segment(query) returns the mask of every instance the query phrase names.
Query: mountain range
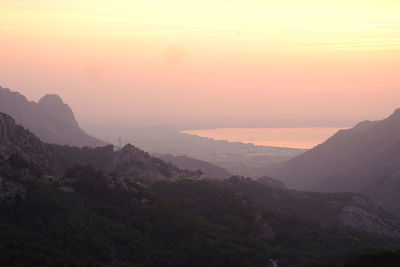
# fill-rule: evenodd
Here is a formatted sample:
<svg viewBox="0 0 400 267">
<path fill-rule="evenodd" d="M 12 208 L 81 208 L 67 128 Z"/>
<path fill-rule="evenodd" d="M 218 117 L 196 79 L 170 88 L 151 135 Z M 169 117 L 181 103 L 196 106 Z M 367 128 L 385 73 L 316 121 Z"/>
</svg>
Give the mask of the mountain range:
<svg viewBox="0 0 400 267">
<path fill-rule="evenodd" d="M 278 260 L 281 266 L 319 266 L 323 263 L 327 266 L 338 266 L 364 252 L 399 248 L 400 225 L 397 217 L 377 208 L 367 197 L 352 193 L 313 193 L 289 190 L 267 177 L 260 179 L 263 184 L 244 177 L 235 176 L 223 181 L 211 180 L 192 172 L 181 170 L 129 144 L 115 152 L 111 146 L 92 148 L 82 148 L 44 143 L 32 133 L 19 125 L 8 115 L 0 113 L 0 213 L 0 228 L 5 230 L 1 238 L 0 265 L 11 266 L 37 265 L 42 266 L 74 266 L 81 264 L 92 266 L 194 266 L 272 266 Z"/>
<path fill-rule="evenodd" d="M 13 155 L 18 155 L 22 160 L 39 169 L 45 175 L 60 176 L 68 169 L 73 167 L 77 164 L 86 165 L 90 165 L 99 170 L 116 173 L 124 177 L 130 177 L 138 181 L 148 182 L 166 179 L 172 179 L 180 177 L 194 177 L 197 175 L 192 172 L 180 169 L 157 158 L 151 156 L 147 153 L 129 144 L 117 151 L 114 151 L 114 147 L 110 145 L 95 148 L 85 147 L 82 148 L 69 146 L 43 143 L 41 140 L 28 130 L 17 124 L 14 119 L 4 113 L 0 113 L 0 154 L 1 158 L 6 159 Z"/>
<path fill-rule="evenodd" d="M 369 196 L 378 204 L 392 211 L 400 212 L 400 203 L 398 193 L 400 189 L 400 108 L 386 119 L 375 121 L 365 121 L 358 124 L 353 128 L 339 131 L 325 142 L 306 152 L 280 165 L 281 166 L 270 174 L 274 177 L 281 180 L 290 188 L 305 190 L 329 192 L 356 192 L 363 193 Z"/>
<path fill-rule="evenodd" d="M 37 102 L 28 101 L 26 97 L 17 92 L 14 92 L 8 89 L 0 87 L 0 112 L 7 114 L 13 117 L 17 123 L 27 128 L 43 141 L 49 143 L 62 144 L 81 147 L 86 146 L 94 147 L 104 145 L 107 143 L 89 135 L 80 128 L 72 110 L 58 95 L 47 94 Z"/>
<path fill-rule="evenodd" d="M 399 161 L 397 156 L 400 151 L 400 110 L 383 121 L 363 122 L 351 129 L 340 131 L 324 143 L 296 158 L 285 163 L 275 170 L 275 176 L 285 181 L 288 185 L 267 176 L 260 177 L 257 181 L 241 176 L 231 176 L 228 172 L 209 163 L 185 157 L 163 156 L 165 161 L 129 144 L 117 150 L 111 145 L 92 147 L 66 145 L 61 139 L 45 142 L 34 133 L 35 125 L 50 137 L 64 128 L 62 116 L 66 125 L 80 129 L 71 110 L 56 96 L 49 96 L 36 103 L 26 104 L 21 95 L 2 88 L 1 92 L 13 95 L 24 103 L 13 108 L 13 112 L 27 119 L 26 108 L 19 112 L 17 107 L 32 107 L 32 119 L 39 115 L 38 121 L 25 127 L 11 116 L 0 112 L 0 215 L 0 228 L 2 232 L 0 239 L 0 266 L 7 266 L 258 266 L 263 267 L 278 266 L 317 267 L 395 266 L 400 253 L 392 251 L 400 248 L 400 218 L 376 205 L 374 201 L 390 210 L 396 211 L 398 186 Z M 41 118 L 46 106 L 48 113 L 60 114 L 58 122 L 50 122 L 58 116 Z M 372 258 L 375 265 L 364 264 Z"/>
</svg>

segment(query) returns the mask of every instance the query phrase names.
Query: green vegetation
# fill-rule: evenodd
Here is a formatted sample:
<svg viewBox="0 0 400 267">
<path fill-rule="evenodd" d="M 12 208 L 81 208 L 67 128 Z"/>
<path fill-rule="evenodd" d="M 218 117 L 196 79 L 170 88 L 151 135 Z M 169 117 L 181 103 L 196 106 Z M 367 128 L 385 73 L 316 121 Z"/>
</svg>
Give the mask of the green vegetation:
<svg viewBox="0 0 400 267">
<path fill-rule="evenodd" d="M 345 264 L 345 267 L 395 267 L 400 266 L 400 251 L 383 251 L 385 252 L 373 253 L 369 253 L 355 257 L 351 260 Z"/>
<path fill-rule="evenodd" d="M 0 266 L 107 266 L 111 265 L 146 266 L 258 266 L 267 260 L 264 245 L 249 238 L 241 227 L 237 228 L 235 219 L 225 218 L 219 223 L 177 206 L 173 201 L 166 201 L 150 190 L 139 189 L 140 191 L 128 193 L 108 188 L 102 180 L 102 174 L 88 166 L 74 169 L 66 173 L 75 180 L 74 187 L 80 194 L 65 194 L 56 189 L 57 185 L 33 181 L 26 184 L 28 193 L 25 200 L 17 203 L 1 203 L 0 208 L 0 227 L 2 234 L 0 238 Z"/>
<path fill-rule="evenodd" d="M 89 166 L 75 166 L 67 171 L 65 176 L 70 181 L 75 193 L 64 193 L 60 191 L 58 182 L 47 183 L 34 180 L 22 182 L 26 186 L 27 192 L 24 200 L 0 204 L 0 232 L 0 266 L 267 266 L 270 258 L 279 259 L 279 266 L 342 266 L 348 257 L 336 257 L 352 250 L 357 254 L 372 248 L 389 248 L 399 246 L 398 242 L 387 238 L 326 228 L 315 222 L 280 212 L 267 205 L 260 205 L 245 196 L 238 195 L 235 188 L 241 184 L 244 189 L 250 182 L 244 179 L 234 178 L 226 182 L 208 181 L 179 180 L 174 182 L 165 181 L 143 187 L 133 182 L 127 191 L 117 186 L 111 187 L 108 182 L 118 180 L 119 176 L 98 171 Z M 260 229 L 265 223 L 269 224 L 275 233 L 275 238 L 259 238 Z M 270 189 L 258 184 L 260 188 Z"/>
</svg>

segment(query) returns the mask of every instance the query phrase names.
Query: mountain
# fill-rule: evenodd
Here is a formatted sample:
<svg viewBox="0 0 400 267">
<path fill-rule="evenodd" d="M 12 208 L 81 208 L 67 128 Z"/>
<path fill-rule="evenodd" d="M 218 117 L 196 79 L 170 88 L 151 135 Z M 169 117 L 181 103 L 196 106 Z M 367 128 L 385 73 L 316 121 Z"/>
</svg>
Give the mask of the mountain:
<svg viewBox="0 0 400 267">
<path fill-rule="evenodd" d="M 332 192 L 358 192 L 367 194 L 377 203 L 393 211 L 400 212 L 400 203 L 398 193 L 400 189 L 400 108 L 387 118 L 379 121 L 363 121 L 351 129 L 339 131 L 325 142 L 297 157 L 283 164 L 276 170 L 269 175 L 282 180 L 288 187 L 303 190 L 308 190 Z"/>
<path fill-rule="evenodd" d="M 41 140 L 28 130 L 17 124 L 15 120 L 8 115 L 0 112 L 0 159 L 7 159 L 11 156 L 18 158 L 33 167 L 40 170 L 43 175 L 62 175 L 64 171 L 78 164 L 83 165 L 92 165 L 97 169 L 109 172 L 114 172 L 125 177 L 131 177 L 144 183 L 148 183 L 164 179 L 178 179 L 182 176 L 196 178 L 198 175 L 192 172 L 180 169 L 157 158 L 151 156 L 147 153 L 129 144 L 125 146 L 119 151 L 115 151 L 112 145 L 94 148 L 88 147 L 83 148 L 43 143 Z"/>
<path fill-rule="evenodd" d="M 107 144 L 106 143 L 89 135 L 83 130 L 79 126 L 71 109 L 58 95 L 46 95 L 36 103 L 28 101 L 26 97 L 16 92 L 0 87 L 0 112 L 5 113 L 13 117 L 17 123 L 27 128 L 45 142 L 64 145 L 83 146 L 88 146 L 93 147 Z"/>
<path fill-rule="evenodd" d="M 17 160 L 19 158 L 24 161 L 29 162 L 34 166 L 47 173 L 56 173 L 60 170 L 58 164 L 53 158 L 51 153 L 47 148 L 46 144 L 42 143 L 41 140 L 28 130 L 21 126 L 16 124 L 15 120 L 6 114 L 0 113 L 0 162 L 10 158 Z"/>
<path fill-rule="evenodd" d="M 163 160 L 172 164 L 182 169 L 190 170 L 195 172 L 200 171 L 207 177 L 213 179 L 229 179 L 232 175 L 230 172 L 223 168 L 208 162 L 185 156 L 161 155 L 156 154 L 156 156 Z"/>
<path fill-rule="evenodd" d="M 338 266 L 344 259 L 343 254 L 358 255 L 372 251 L 400 249 L 398 218 L 378 208 L 364 196 L 351 193 L 315 193 L 296 191 L 261 184 L 251 179 L 236 176 L 226 180 L 199 179 L 189 171 L 183 171 L 130 145 L 118 151 L 114 151 L 111 146 L 92 148 L 82 148 L 45 144 L 7 115 L 0 113 L 0 151 L 2 156 L 0 162 L 0 225 L 2 232 L 0 246 L 0 266 L 225 266 L 274 266 L 273 262 L 279 261 L 279 266 Z M 263 178 L 263 182 L 271 182 L 271 178 Z"/>
<path fill-rule="evenodd" d="M 396 217 L 374 205 L 374 203 L 367 197 L 360 194 L 348 193 L 327 193 L 298 191 L 262 184 L 251 179 L 235 176 L 228 180 L 229 188 L 237 194 L 241 198 L 256 203 L 260 206 L 268 207 L 285 214 L 296 217 L 315 222 L 326 227 L 333 227 L 337 229 L 342 229 L 347 227 L 358 230 L 400 237 L 400 220 Z"/>
<path fill-rule="evenodd" d="M 55 145 L 46 145 L 53 156 L 57 160 L 64 170 L 71 168 L 78 164 L 83 165 L 90 165 L 99 170 L 109 172 L 113 172 L 127 178 L 133 179 L 138 182 L 149 183 L 165 179 L 178 179 L 182 177 L 197 179 L 199 175 L 187 170 L 182 170 L 177 167 L 158 158 L 152 156 L 146 152 L 139 149 L 132 145 L 126 144 L 121 150 L 115 151 L 112 145 L 102 147 L 92 148 L 87 147 L 83 148 Z"/>
</svg>

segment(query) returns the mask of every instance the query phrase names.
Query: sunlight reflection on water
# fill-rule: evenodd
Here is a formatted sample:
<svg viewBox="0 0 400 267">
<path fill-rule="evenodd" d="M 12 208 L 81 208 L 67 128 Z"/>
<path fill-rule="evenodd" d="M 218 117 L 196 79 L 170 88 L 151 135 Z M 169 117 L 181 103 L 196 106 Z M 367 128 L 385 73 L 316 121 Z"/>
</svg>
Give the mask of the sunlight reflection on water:
<svg viewBox="0 0 400 267">
<path fill-rule="evenodd" d="M 280 147 L 309 149 L 323 142 L 331 136 L 341 129 L 345 129 L 347 127 L 337 128 L 325 128 L 314 128 L 223 128 L 213 129 L 191 130 L 182 131 L 188 134 L 220 140 L 225 140 L 235 142 L 251 143 L 256 145 Z"/>
</svg>

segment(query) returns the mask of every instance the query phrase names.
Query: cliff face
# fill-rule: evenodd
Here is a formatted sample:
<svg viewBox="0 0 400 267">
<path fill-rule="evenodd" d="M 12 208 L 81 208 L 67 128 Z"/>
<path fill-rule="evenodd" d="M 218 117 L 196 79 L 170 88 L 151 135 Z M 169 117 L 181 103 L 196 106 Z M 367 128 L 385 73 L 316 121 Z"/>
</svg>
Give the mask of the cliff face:
<svg viewBox="0 0 400 267">
<path fill-rule="evenodd" d="M 59 170 L 58 165 L 52 158 L 52 154 L 48 150 L 44 144 L 33 134 L 21 126 L 16 124 L 14 119 L 7 115 L 0 112 L 0 159 L 3 160 L 7 159 L 11 156 L 17 154 L 26 161 L 34 164 L 43 171 L 49 173 L 54 173 Z"/>
<path fill-rule="evenodd" d="M 65 145 L 80 146 L 78 147 L 87 146 L 93 147 L 107 144 L 106 143 L 89 135 L 80 128 L 70 107 L 57 95 L 46 95 L 37 103 L 28 101 L 24 95 L 0 87 L 0 112 L 6 113 L 15 119 L 17 123 L 27 128 L 40 138 L 43 142 Z"/>
</svg>

